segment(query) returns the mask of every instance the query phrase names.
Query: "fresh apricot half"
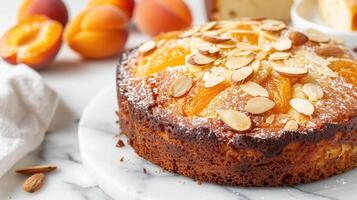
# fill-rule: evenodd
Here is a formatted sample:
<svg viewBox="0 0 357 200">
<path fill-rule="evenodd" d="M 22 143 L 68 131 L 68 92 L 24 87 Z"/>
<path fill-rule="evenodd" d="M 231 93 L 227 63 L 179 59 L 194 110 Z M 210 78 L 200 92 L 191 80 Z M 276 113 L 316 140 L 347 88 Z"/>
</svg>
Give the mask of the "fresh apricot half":
<svg viewBox="0 0 357 200">
<path fill-rule="evenodd" d="M 83 57 L 89 59 L 100 59 L 114 56 L 119 54 L 123 49 L 128 37 L 127 24 L 128 26 L 128 19 L 124 12 L 112 5 L 99 5 L 101 6 L 92 7 L 85 10 L 76 16 L 67 26 L 65 32 L 64 37 L 69 46 Z"/>
<path fill-rule="evenodd" d="M 62 34 L 63 29 L 61 24 L 44 16 L 32 16 L 27 19 L 20 22 L 3 35 L 0 41 L 0 56 L 6 61 L 12 64 L 16 64 L 23 63 L 28 65 L 36 69 L 44 67 L 54 59 L 58 52 L 61 46 Z"/>
</svg>

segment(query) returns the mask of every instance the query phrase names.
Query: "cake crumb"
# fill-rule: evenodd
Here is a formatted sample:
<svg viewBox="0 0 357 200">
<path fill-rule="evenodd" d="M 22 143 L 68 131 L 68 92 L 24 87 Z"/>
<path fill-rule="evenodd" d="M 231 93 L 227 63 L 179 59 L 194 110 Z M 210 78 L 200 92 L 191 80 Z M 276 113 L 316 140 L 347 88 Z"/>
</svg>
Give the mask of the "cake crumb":
<svg viewBox="0 0 357 200">
<path fill-rule="evenodd" d="M 147 173 L 147 172 L 146 168 L 143 168 L 143 171 L 146 175 Z"/>
<path fill-rule="evenodd" d="M 121 157 L 120 160 L 120 162 L 123 162 L 124 161 L 124 157 Z"/>
<path fill-rule="evenodd" d="M 117 147 L 121 148 L 125 146 L 124 142 L 120 139 L 120 141 L 119 139 L 117 143 L 116 146 Z"/>
</svg>

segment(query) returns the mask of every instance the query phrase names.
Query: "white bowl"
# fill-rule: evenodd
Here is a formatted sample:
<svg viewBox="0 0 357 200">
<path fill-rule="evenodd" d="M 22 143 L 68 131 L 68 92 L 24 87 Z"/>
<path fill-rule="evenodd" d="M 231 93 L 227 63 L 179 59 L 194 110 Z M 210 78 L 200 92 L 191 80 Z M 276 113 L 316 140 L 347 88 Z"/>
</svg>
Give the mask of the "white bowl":
<svg viewBox="0 0 357 200">
<path fill-rule="evenodd" d="M 319 16 L 318 9 L 317 0 L 296 0 L 291 10 L 292 25 L 297 28 L 304 30 L 308 28 L 312 28 L 318 30 L 334 37 L 340 38 L 344 40 L 346 45 L 351 48 L 357 48 L 357 32 L 338 31 L 331 28 L 325 25 L 322 21 Z"/>
</svg>

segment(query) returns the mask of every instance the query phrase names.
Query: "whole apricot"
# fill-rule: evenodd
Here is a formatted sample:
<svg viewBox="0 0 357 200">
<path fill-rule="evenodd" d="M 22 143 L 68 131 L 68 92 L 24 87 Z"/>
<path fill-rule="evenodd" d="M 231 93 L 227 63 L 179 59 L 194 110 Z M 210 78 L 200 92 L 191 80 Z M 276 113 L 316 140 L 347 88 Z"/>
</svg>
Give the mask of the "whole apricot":
<svg viewBox="0 0 357 200">
<path fill-rule="evenodd" d="M 190 11 L 188 7 L 183 0 L 141 0 L 137 5 L 135 9 L 134 18 L 136 24 L 141 31 L 151 36 L 155 36 L 160 33 L 165 32 L 185 29 L 191 26 L 192 22 L 192 16 Z"/>
<path fill-rule="evenodd" d="M 62 25 L 58 22 L 44 16 L 32 16 L 20 22 L 3 35 L 0 41 L 0 56 L 9 63 L 14 64 L 24 63 L 35 69 L 43 68 L 55 58 L 61 46 L 62 40 Z"/>
<path fill-rule="evenodd" d="M 64 26 L 65 26 L 68 20 L 68 12 L 66 7 L 63 1 L 61 0 L 23 0 L 21 4 L 18 12 L 18 16 L 17 16 L 19 21 L 23 20 L 33 15 L 44 15 L 50 18 L 59 22 Z"/>
<path fill-rule="evenodd" d="M 113 5 L 117 7 L 123 11 L 127 16 L 130 19 L 132 17 L 135 5 L 135 0 L 90 0 L 89 2 L 89 6 L 91 7 L 101 5 L 106 5 L 108 4 Z"/>
<path fill-rule="evenodd" d="M 102 6 L 92 7 L 82 12 L 71 21 L 66 28 L 65 33 L 65 39 L 69 46 L 75 51 L 79 53 L 82 57 L 90 59 L 99 59 L 118 55 L 123 49 L 127 40 L 128 36 L 127 26 L 128 20 L 125 14 L 121 10 L 114 6 L 110 5 L 100 5 Z"/>
</svg>

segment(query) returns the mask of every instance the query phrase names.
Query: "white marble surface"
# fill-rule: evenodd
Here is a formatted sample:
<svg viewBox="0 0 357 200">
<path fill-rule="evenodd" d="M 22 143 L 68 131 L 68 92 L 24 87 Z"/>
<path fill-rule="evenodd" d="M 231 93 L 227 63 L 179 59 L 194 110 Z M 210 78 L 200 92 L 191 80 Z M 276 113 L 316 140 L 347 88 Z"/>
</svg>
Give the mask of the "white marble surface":
<svg viewBox="0 0 357 200">
<path fill-rule="evenodd" d="M 264 187 L 258 188 L 226 187 L 205 183 L 200 185 L 192 180 L 179 175 L 166 172 L 159 167 L 139 157 L 126 142 L 127 140 L 125 136 L 118 136 L 119 130 L 119 126 L 115 122 L 117 118 L 114 112 L 117 108 L 115 86 L 110 86 L 105 89 L 96 97 L 92 101 L 85 111 L 81 120 L 79 128 L 79 139 L 80 149 L 84 165 L 97 181 L 100 187 L 109 195 L 115 199 L 136 200 L 195 200 L 199 199 L 210 200 L 307 200 L 347 200 L 354 199 L 357 195 L 357 191 L 352 188 L 357 188 L 357 170 L 314 183 L 296 186 L 268 188 Z M 126 145 L 122 148 L 114 148 L 118 138 L 122 139 Z M 122 162 L 119 160 L 123 158 Z M 144 167 L 146 171 L 144 174 Z"/>
<path fill-rule="evenodd" d="M 84 61 L 64 44 L 51 69 L 43 70 L 40 73 L 47 82 L 59 95 L 61 99 L 61 103 L 48 133 L 43 143 L 36 151 L 31 153 L 22 160 L 7 173 L 4 177 L 0 178 L 0 200 L 22 200 L 26 199 L 41 200 L 61 200 L 67 198 L 73 200 L 103 200 L 113 199 L 108 196 L 98 187 L 96 182 L 84 168 L 82 164 L 78 149 L 77 130 L 80 117 L 84 109 L 95 95 L 104 87 L 109 84 L 114 82 L 115 74 L 116 59 L 96 61 Z M 17 175 L 13 172 L 15 168 L 32 165 L 44 164 L 49 163 L 57 164 L 60 168 L 55 172 L 50 174 L 43 189 L 34 194 L 29 194 L 22 191 L 22 184 L 26 176 Z M 9 28 L 15 24 L 17 11 L 19 5 L 22 0 L 0 0 L 0 34 L 2 34 Z M 202 9 L 203 0 L 186 0 L 193 9 L 193 14 L 195 18 L 195 23 L 200 23 L 204 20 L 203 7 Z M 71 17 L 75 16 L 80 10 L 84 9 L 88 0 L 64 0 L 70 12 Z M 148 37 L 139 33 L 133 27 L 126 48 L 131 48 L 148 39 Z"/>
</svg>

